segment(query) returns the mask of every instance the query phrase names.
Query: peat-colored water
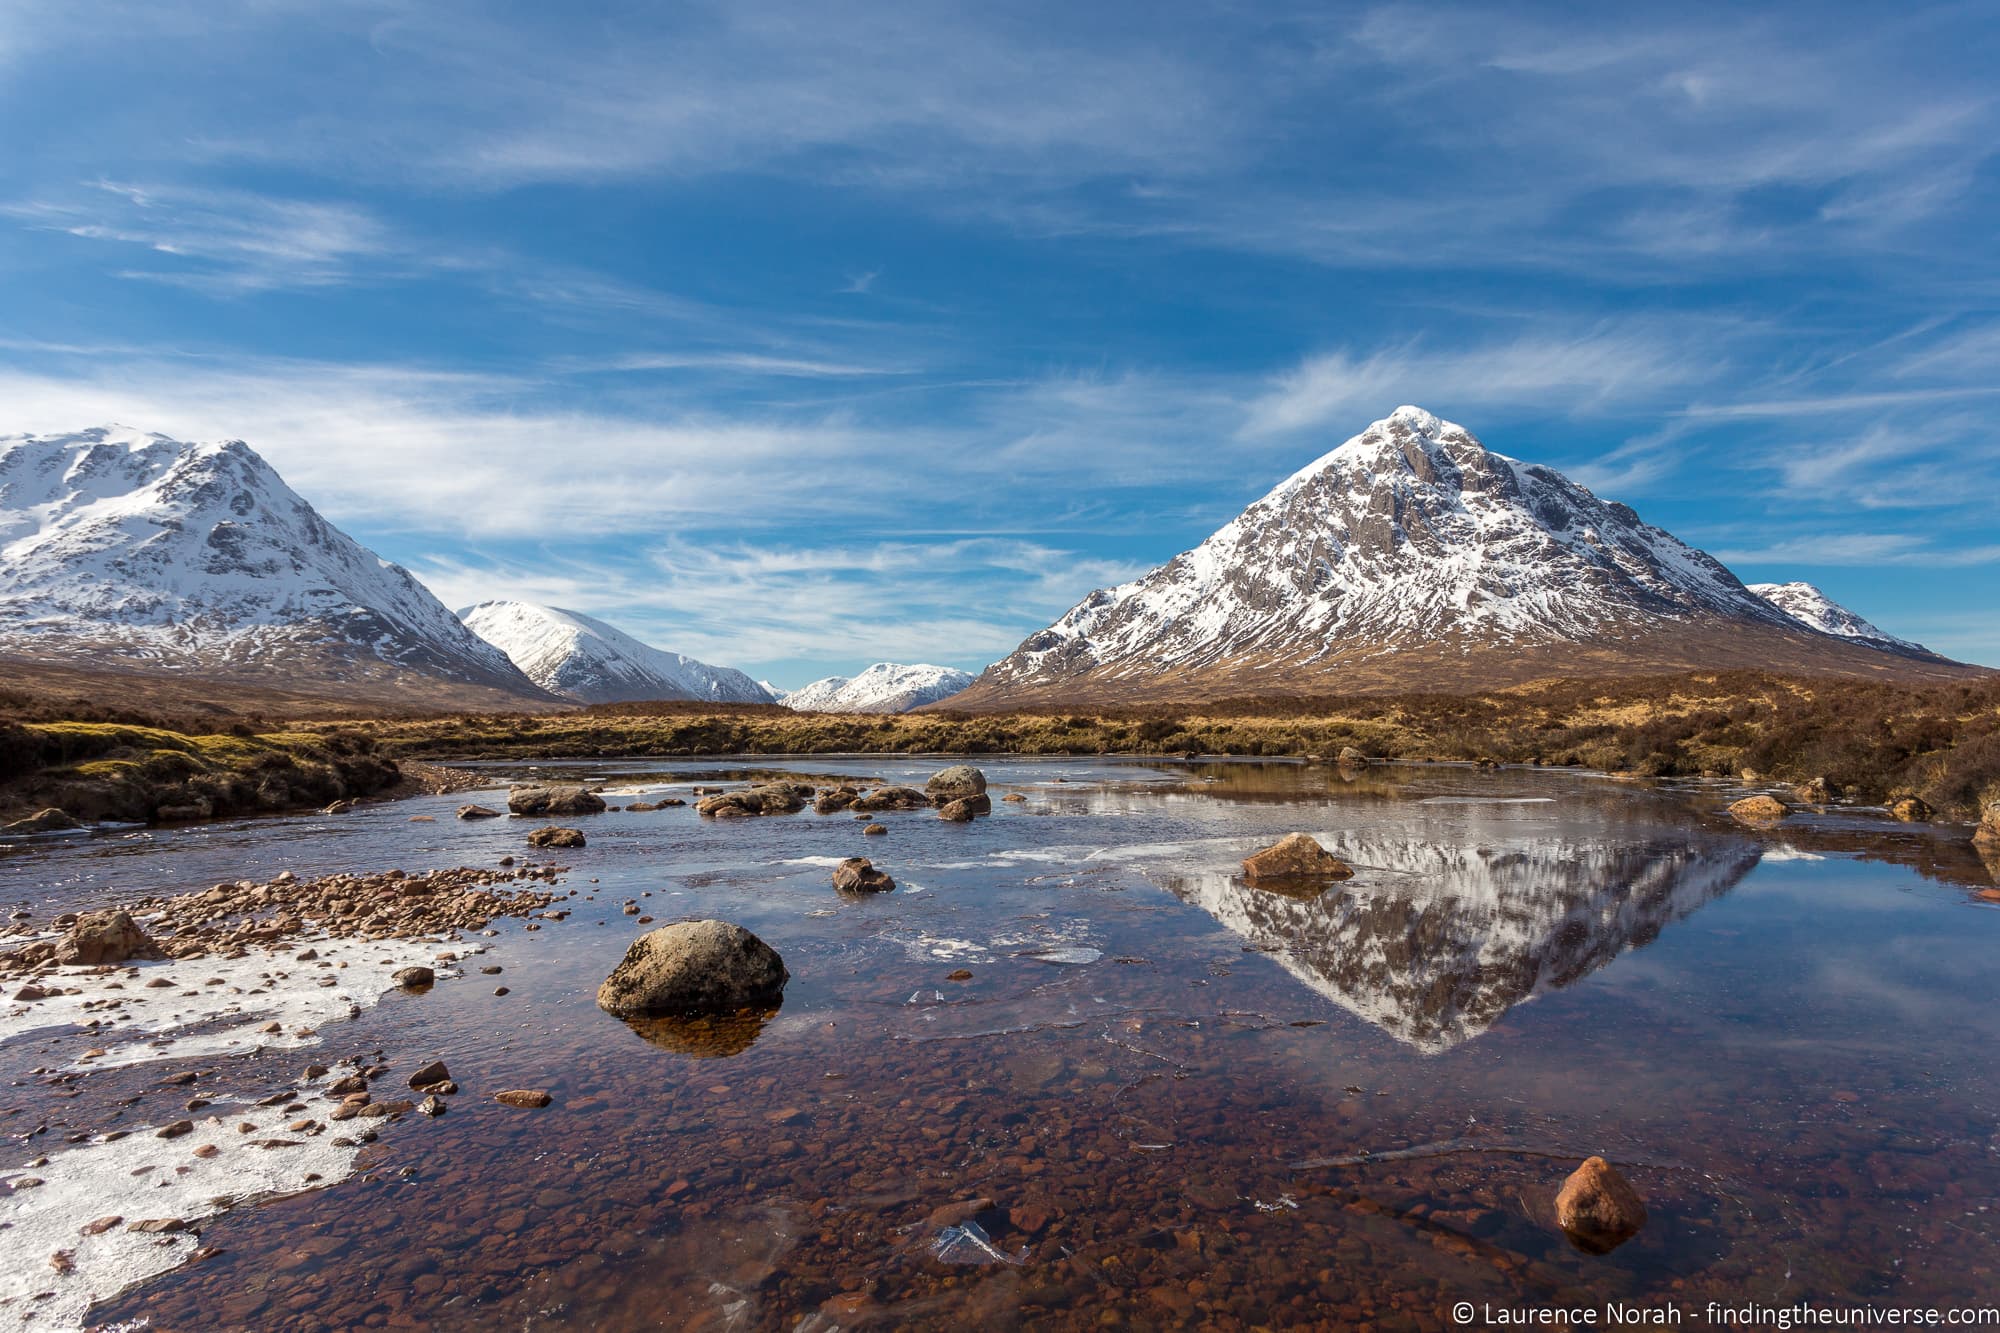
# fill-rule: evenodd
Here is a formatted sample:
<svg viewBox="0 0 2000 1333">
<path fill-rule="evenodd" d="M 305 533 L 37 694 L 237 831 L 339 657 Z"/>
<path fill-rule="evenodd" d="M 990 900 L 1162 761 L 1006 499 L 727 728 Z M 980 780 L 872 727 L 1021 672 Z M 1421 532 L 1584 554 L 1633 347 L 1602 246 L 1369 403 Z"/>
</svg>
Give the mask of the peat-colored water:
<svg viewBox="0 0 2000 1333">
<path fill-rule="evenodd" d="M 866 839 L 849 814 L 703 822 L 690 808 L 582 817 L 588 848 L 562 854 L 575 914 L 532 931 L 503 922 L 477 969 L 421 994 L 396 992 L 302 1048 L 190 1060 L 208 1097 L 249 1102 L 288 1085 L 305 1061 L 378 1050 L 397 1074 L 441 1055 L 462 1089 L 444 1118 L 387 1123 L 347 1180 L 212 1216 L 199 1229 L 205 1257 L 99 1303 L 90 1318 L 157 1328 L 683 1328 L 1452 1327 L 1452 1305 L 1674 1304 L 1698 1323 L 1706 1303 L 1989 1306 L 2000 1283 L 1999 910 L 1976 897 L 1992 880 L 1958 830 L 1903 827 L 1851 814 L 1808 816 L 1756 833 L 1718 813 L 1725 794 L 1550 772 L 1378 766 L 1353 779 L 1303 764 L 990 760 L 994 817 L 956 826 L 924 813 L 880 816 L 890 834 Z M 101 836 L 0 852 L 0 902 L 28 901 L 37 915 L 244 878 L 492 863 L 525 852 L 523 820 L 458 824 L 444 796 L 321 816 Z M 618 906 L 633 897 L 658 921 L 715 916 L 748 926 L 782 952 L 794 978 L 777 1014 L 702 1030 L 631 1027 L 596 1010 L 593 990 L 642 926 Z M 43 1077 L 95 1038 L 45 1031 L 0 1045 L 11 1178 L 30 1154 L 95 1150 L 66 1137 L 171 1120 L 187 1090 L 159 1088 L 177 1061 L 94 1073 L 55 1092 Z M 1619 1164 L 1651 1211 L 1641 1235 L 1605 1257 L 1581 1253 L 1554 1226 L 1553 1197 L 1567 1173 L 1591 1153 Z M 1312 833 L 1358 872 L 1319 895 L 1254 890 L 1233 876 L 1242 855 L 1292 830 Z M 650 797 L 745 774 L 710 763 L 543 766 Z M 866 758 L 758 764 L 759 770 L 917 782 L 939 764 Z M 846 901 L 828 883 L 834 860 L 867 854 L 899 881 L 894 894 Z M 556 1104 L 525 1112 L 489 1100 L 504 1087 L 547 1087 Z"/>
</svg>

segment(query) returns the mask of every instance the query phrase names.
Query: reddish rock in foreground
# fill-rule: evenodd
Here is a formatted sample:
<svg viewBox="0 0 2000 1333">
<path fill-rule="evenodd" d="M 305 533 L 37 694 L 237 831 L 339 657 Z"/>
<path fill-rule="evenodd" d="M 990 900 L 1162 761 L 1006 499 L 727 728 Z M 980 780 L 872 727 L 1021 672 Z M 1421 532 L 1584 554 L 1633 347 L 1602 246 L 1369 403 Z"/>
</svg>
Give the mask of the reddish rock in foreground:
<svg viewBox="0 0 2000 1333">
<path fill-rule="evenodd" d="M 1644 1203 L 1623 1176 L 1603 1158 L 1592 1156 L 1567 1178 L 1556 1199 L 1557 1221 L 1570 1240 L 1580 1249 L 1593 1254 L 1607 1254 L 1637 1234 L 1648 1220 Z"/>
</svg>

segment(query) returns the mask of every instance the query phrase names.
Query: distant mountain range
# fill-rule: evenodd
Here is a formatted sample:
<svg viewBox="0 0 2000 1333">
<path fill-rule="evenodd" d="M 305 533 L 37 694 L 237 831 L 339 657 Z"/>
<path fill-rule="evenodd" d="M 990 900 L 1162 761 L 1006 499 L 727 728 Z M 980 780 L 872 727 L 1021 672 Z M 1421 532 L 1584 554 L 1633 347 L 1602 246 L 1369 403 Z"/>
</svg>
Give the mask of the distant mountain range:
<svg viewBox="0 0 2000 1333">
<path fill-rule="evenodd" d="M 94 673 L 181 684 L 211 681 L 277 698 L 403 708 L 530 708 L 649 699 L 768 703 L 821 711 L 896 712 L 948 702 L 954 709 L 1203 698 L 1237 694 L 1484 688 L 1541 677 L 1723 667 L 1898 677 L 1947 676 L 1975 671 L 1886 633 L 1802 583 L 1743 585 L 1719 562 L 1549 469 L 1493 454 L 1461 428 L 1407 406 L 1305 467 L 1196 548 L 1128 584 L 1094 593 L 978 678 L 948 667 L 884 663 L 783 694 L 741 672 L 656 648 L 588 615 L 519 601 L 486 601 L 455 616 L 405 570 L 378 557 L 327 522 L 242 441 L 194 444 L 112 426 L 62 436 L 0 436 L 0 658 L 87 689 Z"/>
<path fill-rule="evenodd" d="M 1210 698 L 1232 695 L 1499 687 L 1538 678 L 1730 667 L 1878 676 L 1954 675 L 1972 670 L 1885 634 L 1821 597 L 1774 589 L 1768 601 L 1739 582 L 1720 562 L 1550 469 L 1491 453 L 1463 428 L 1405 406 L 1294 474 L 1197 547 L 1127 584 L 1092 593 L 1051 626 L 1031 636 L 954 700 L 954 707 L 995 709 L 1028 704 Z"/>
<path fill-rule="evenodd" d="M 588 704 L 642 700 L 702 700 L 714 702 L 775 703 L 776 695 L 744 673 L 649 646 L 606 623 L 580 613 L 525 602 L 500 600 L 481 603 L 458 613 L 471 631 L 506 655 L 530 679 L 549 693 Z"/>
<path fill-rule="evenodd" d="M 830 676 L 783 695 L 780 702 L 798 711 L 862 713 L 899 713 L 948 699 L 971 685 L 976 677 L 962 670 L 926 664 L 906 665 L 876 662 L 855 678 Z"/>
</svg>

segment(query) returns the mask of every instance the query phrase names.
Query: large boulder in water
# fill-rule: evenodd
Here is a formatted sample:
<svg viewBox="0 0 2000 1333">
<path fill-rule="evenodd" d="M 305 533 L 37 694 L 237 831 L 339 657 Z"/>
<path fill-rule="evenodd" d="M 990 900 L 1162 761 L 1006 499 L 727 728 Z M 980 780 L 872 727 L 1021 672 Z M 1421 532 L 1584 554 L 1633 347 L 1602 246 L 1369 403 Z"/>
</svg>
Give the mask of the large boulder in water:
<svg viewBox="0 0 2000 1333">
<path fill-rule="evenodd" d="M 54 948 L 52 958 L 58 964 L 95 966 L 120 963 L 135 959 L 161 959 L 167 956 L 155 941 L 142 930 L 125 911 L 113 909 L 82 914 Z"/>
<path fill-rule="evenodd" d="M 789 974 L 778 954 L 750 931 L 720 920 L 676 923 L 635 938 L 624 958 L 600 986 L 596 1002 L 608 1012 L 623 1016 L 654 1014 L 691 1015 L 732 1013 L 754 1006 L 772 1007 L 780 1002 Z"/>
<path fill-rule="evenodd" d="M 1645 1205 L 1633 1188 L 1615 1168 L 1601 1157 L 1591 1157 L 1567 1178 L 1556 1199 L 1557 1220 L 1567 1236 L 1580 1249 L 1593 1254 L 1606 1254 L 1637 1234 L 1647 1221 Z"/>
<path fill-rule="evenodd" d="M 946 768 L 933 775 L 926 784 L 925 792 L 933 804 L 943 806 L 953 801 L 981 796 L 987 791 L 987 781 L 982 771 L 970 765 L 955 765 Z"/>
<path fill-rule="evenodd" d="M 832 880 L 834 887 L 840 892 L 861 893 L 886 892 L 894 889 L 895 883 L 887 873 L 873 867 L 869 858 L 851 857 L 843 860 L 833 871 Z"/>
<path fill-rule="evenodd" d="M 811 784 L 776 782 L 763 784 L 742 790 L 708 796 L 698 802 L 696 809 L 700 815 L 712 817 L 735 817 L 791 814 L 803 809 L 815 793 Z"/>
<path fill-rule="evenodd" d="M 1751 824 L 1771 824 L 1785 819 L 1789 812 L 1782 802 L 1769 795 L 1761 794 L 1741 799 L 1731 804 L 1728 808 L 1730 814 L 1740 821 Z"/>
<path fill-rule="evenodd" d="M 607 806 L 601 797 L 579 785 L 538 786 L 513 787 L 509 792 L 508 807 L 512 814 L 527 816 L 573 815 L 603 812 Z"/>
<path fill-rule="evenodd" d="M 1295 833 L 1243 860 L 1242 871 L 1245 878 L 1253 882 L 1268 881 L 1293 882 L 1317 880 L 1337 880 L 1350 878 L 1354 872 L 1348 864 L 1329 853 L 1309 834 Z"/>
<path fill-rule="evenodd" d="M 538 829 L 529 834 L 527 841 L 530 846 L 537 848 L 575 849 L 586 847 L 586 836 L 578 829 L 556 826 L 551 826 Z"/>
</svg>

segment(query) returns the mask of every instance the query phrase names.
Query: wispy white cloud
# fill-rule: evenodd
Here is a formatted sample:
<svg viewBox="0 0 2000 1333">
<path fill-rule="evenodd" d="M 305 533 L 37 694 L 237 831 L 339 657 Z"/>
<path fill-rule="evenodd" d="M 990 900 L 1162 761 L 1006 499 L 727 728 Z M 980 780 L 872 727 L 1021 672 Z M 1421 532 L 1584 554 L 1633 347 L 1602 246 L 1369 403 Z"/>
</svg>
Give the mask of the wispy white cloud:
<svg viewBox="0 0 2000 1333">
<path fill-rule="evenodd" d="M 1939 546 L 1925 537 L 1906 533 L 1832 532 L 1821 534 L 1791 536 L 1760 546 L 1722 548 L 1711 552 L 1727 564 L 1784 564 L 1806 566 L 1916 566 L 1950 568 L 1979 566 L 2000 562 L 2000 544 L 1984 544 L 1947 548 Z"/>
</svg>

